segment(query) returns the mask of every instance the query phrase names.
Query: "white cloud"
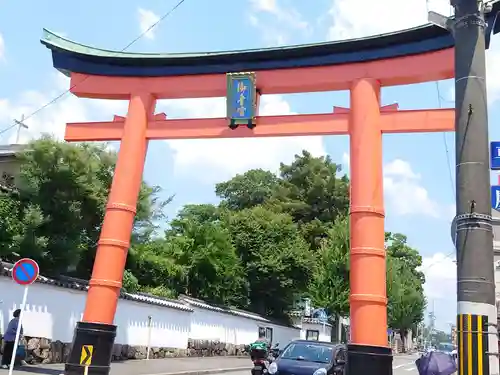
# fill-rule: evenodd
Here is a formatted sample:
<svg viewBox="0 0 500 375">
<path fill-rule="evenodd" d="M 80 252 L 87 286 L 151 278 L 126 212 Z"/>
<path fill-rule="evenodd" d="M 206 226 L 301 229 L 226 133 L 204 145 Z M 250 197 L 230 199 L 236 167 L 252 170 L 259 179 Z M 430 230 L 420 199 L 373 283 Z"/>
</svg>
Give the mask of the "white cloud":
<svg viewBox="0 0 500 375">
<path fill-rule="evenodd" d="M 413 180 L 420 179 L 420 175 L 413 172 L 409 163 L 404 161 L 400 159 L 396 159 L 384 167 L 384 176 L 389 177 L 387 178 L 394 177 L 400 177 Z"/>
<path fill-rule="evenodd" d="M 337 40 L 356 38 L 396 31 L 422 25 L 427 23 L 427 11 L 432 10 L 447 16 L 452 15 L 453 11 L 449 4 L 449 0 L 407 0 L 403 1 L 397 0 L 383 0 L 379 1 L 365 0 L 354 1 L 350 0 L 333 0 L 329 12 L 331 26 L 328 31 L 328 39 Z M 488 98 L 490 103 L 500 100 L 500 44 L 499 38 L 492 38 L 491 48 L 487 52 Z M 452 91 L 449 96 L 454 99 L 454 92 Z"/>
<path fill-rule="evenodd" d="M 396 215 L 423 215 L 438 218 L 449 218 L 450 208 L 442 206 L 430 198 L 428 191 L 421 185 L 421 176 L 413 171 L 409 163 L 400 159 L 396 159 L 384 165 L 383 170 L 384 195 L 387 201 L 388 209 Z M 349 171 L 349 153 L 343 153 L 342 160 L 345 170 Z"/>
<path fill-rule="evenodd" d="M 303 137 L 263 138 L 229 139 L 189 140 L 167 141 L 174 152 L 174 167 L 177 174 L 185 174 L 201 180 L 206 183 L 212 183 L 227 178 L 252 168 L 262 168 L 277 171 L 280 162 L 291 161 L 294 155 L 305 149 L 317 156 L 326 154 L 322 136 Z M 175 112 L 183 117 L 225 117 L 225 98 L 211 98 L 209 99 L 186 99 L 165 101 L 168 115 Z M 288 103 L 280 95 L 262 95 L 260 109 L 260 115 L 288 115 L 293 114 Z"/>
<path fill-rule="evenodd" d="M 306 21 L 298 11 L 289 4 L 281 4 L 276 0 L 250 0 L 253 13 L 249 17 L 250 24 L 261 31 L 263 39 L 268 45 L 277 46 L 288 44 L 296 42 L 290 40 L 292 35 L 298 38 L 310 35 L 312 31 L 310 24 Z M 266 17 L 272 17 L 270 20 Z"/>
<path fill-rule="evenodd" d="M 272 13 L 279 13 L 279 9 L 276 0 L 251 0 L 251 3 L 254 8 L 259 11 L 267 12 Z"/>
<path fill-rule="evenodd" d="M 436 11 L 442 14 L 451 15 L 450 11 L 449 0 L 440 0 L 428 1 L 426 7 L 426 1 L 418 0 L 407 0 L 403 1 L 395 0 L 383 0 L 379 1 L 363 0 L 354 1 L 348 0 L 333 0 L 329 13 L 332 21 L 332 25 L 328 31 L 328 36 L 333 40 L 356 38 L 390 32 L 400 30 L 427 23 L 427 9 Z M 372 16 L 377 13 L 377 17 Z"/>
<path fill-rule="evenodd" d="M 69 95 L 65 96 L 52 105 L 41 111 L 34 116 L 26 120 L 25 123 L 29 128 L 20 132 L 20 143 L 25 143 L 32 139 L 37 138 L 44 133 L 51 134 L 59 138 L 63 138 L 65 123 L 73 121 L 86 121 L 87 117 L 87 112 L 84 103 L 73 96 Z M 45 105 L 52 99 L 66 89 L 61 87 L 65 78 L 58 78 L 55 90 L 46 94 L 35 91 L 25 91 L 14 101 L 10 99 L 0 99 L 0 122 L 3 126 L 1 127 L 12 125 L 14 119 L 20 120 L 23 116 L 28 116 Z M 15 143 L 16 139 L 16 129 L 13 130 L 7 134 L 9 143 Z"/>
<path fill-rule="evenodd" d="M 345 152 L 344 152 L 342 156 L 341 162 L 342 161 L 343 170 L 347 175 L 349 174 L 350 164 L 350 157 L 349 153 Z"/>
<path fill-rule="evenodd" d="M 426 295 L 429 299 L 443 299 L 452 296 L 452 299 L 456 294 L 456 264 L 454 260 L 456 258 L 452 255 L 439 252 L 429 257 L 424 257 L 421 271 L 424 272 L 426 278 L 426 282 L 424 287 Z"/>
<path fill-rule="evenodd" d="M 13 124 L 14 119 L 20 120 L 23 116 L 28 116 L 25 122 L 29 129 L 21 129 L 19 143 L 26 143 L 33 139 L 39 138 L 43 134 L 50 134 L 63 140 L 66 122 L 81 122 L 111 119 L 116 109 L 122 108 L 126 109 L 125 103 L 118 101 L 92 100 L 78 98 L 68 93 L 52 104 L 45 106 L 51 101 L 67 90 L 70 84 L 68 78 L 55 72 L 54 88 L 50 91 L 45 93 L 33 90 L 22 92 L 17 98 L 13 99 L 0 98 L 0 123 L 2 130 Z M 2 141 L 15 144 L 17 130 L 15 126 L 9 131 L 2 135 Z M 28 117 L 35 112 L 38 111 L 34 116 Z"/>
<path fill-rule="evenodd" d="M 149 39 L 154 39 L 155 37 L 154 29 L 148 30 L 151 26 L 157 23 L 160 19 L 160 17 L 152 11 L 141 8 L 138 9 L 139 25 L 141 33 L 145 33 L 144 36 Z"/>
<path fill-rule="evenodd" d="M 445 214 L 439 204 L 430 198 L 427 190 L 421 185 L 420 176 L 413 172 L 409 163 L 400 159 L 396 159 L 384 166 L 384 190 L 386 194 L 390 199 L 390 204 L 395 212 L 400 215 L 419 214 L 434 217 L 440 217 Z"/>
<path fill-rule="evenodd" d="M 456 318 L 456 288 L 456 265 L 453 255 L 438 252 L 429 257 L 424 257 L 421 270 L 425 275 L 426 281 L 424 287 L 424 291 L 427 298 L 428 306 L 427 310 L 430 311 L 434 310 L 438 324 L 441 325 L 437 328 L 445 330 L 449 329 L 448 323 L 454 322 Z"/>
</svg>

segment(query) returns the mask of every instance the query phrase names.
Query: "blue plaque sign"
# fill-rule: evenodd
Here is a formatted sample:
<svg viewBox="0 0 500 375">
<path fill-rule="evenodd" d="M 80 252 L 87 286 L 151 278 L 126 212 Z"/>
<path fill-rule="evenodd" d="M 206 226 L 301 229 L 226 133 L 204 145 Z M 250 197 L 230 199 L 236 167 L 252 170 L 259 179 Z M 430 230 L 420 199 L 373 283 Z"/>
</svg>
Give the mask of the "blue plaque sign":
<svg viewBox="0 0 500 375">
<path fill-rule="evenodd" d="M 491 205 L 492 209 L 499 211 L 500 211 L 500 185 L 493 185 L 495 186 L 491 186 Z"/>
<path fill-rule="evenodd" d="M 250 128 L 255 127 L 255 121 L 257 102 L 257 94 L 255 74 L 251 72 L 249 73 L 231 73 L 227 74 L 227 117 L 229 121 L 229 128 L 234 129 L 241 125 L 246 125 Z"/>
<path fill-rule="evenodd" d="M 494 142 L 490 142 L 490 166 L 491 170 L 500 170 L 500 141 L 492 141 Z"/>
</svg>

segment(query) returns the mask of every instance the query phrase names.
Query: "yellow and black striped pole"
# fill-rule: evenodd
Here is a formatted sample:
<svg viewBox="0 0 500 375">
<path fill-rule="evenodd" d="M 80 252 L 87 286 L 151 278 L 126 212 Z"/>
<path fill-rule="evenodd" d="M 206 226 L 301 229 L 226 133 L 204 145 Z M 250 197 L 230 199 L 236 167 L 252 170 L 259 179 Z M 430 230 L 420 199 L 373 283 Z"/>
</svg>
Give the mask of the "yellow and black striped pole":
<svg viewBox="0 0 500 375">
<path fill-rule="evenodd" d="M 489 362 L 489 357 L 488 353 L 489 349 L 488 324 L 488 316 L 482 315 L 462 314 L 457 316 L 458 355 L 458 375 L 490 375 Z"/>
</svg>

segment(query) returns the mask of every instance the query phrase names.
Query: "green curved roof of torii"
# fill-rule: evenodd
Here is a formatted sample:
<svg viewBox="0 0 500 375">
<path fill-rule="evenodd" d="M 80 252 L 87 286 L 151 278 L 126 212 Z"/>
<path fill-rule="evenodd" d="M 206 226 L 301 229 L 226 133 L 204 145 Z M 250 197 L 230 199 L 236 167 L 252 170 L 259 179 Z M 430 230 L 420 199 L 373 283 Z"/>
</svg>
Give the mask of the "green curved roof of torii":
<svg viewBox="0 0 500 375">
<path fill-rule="evenodd" d="M 98 57 L 125 59 L 171 59 L 194 58 L 201 58 L 211 56 L 217 56 L 241 54 L 249 54 L 261 52 L 271 52 L 315 48 L 323 46 L 339 45 L 361 41 L 369 41 L 392 36 L 401 35 L 402 33 L 436 27 L 428 24 L 401 31 L 388 33 L 366 37 L 347 40 L 314 43 L 295 45 L 251 49 L 205 52 L 179 53 L 142 53 L 111 50 L 93 47 L 73 41 L 44 28 L 41 42 L 48 47 L 52 47 L 66 51 L 89 56 Z"/>
</svg>

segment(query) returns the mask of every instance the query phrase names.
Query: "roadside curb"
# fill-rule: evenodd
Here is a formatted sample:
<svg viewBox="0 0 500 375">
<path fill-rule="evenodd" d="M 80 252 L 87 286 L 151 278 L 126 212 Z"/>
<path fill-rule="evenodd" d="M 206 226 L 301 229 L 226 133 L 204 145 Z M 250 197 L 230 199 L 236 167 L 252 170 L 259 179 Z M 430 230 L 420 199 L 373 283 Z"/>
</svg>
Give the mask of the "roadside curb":
<svg viewBox="0 0 500 375">
<path fill-rule="evenodd" d="M 250 371 L 250 366 L 246 366 L 244 367 L 234 367 L 230 368 L 212 369 L 206 369 L 192 370 L 176 372 L 151 373 L 145 374 L 139 374 L 142 375 L 207 375 L 214 374 L 231 372 L 246 371 Z"/>
</svg>

